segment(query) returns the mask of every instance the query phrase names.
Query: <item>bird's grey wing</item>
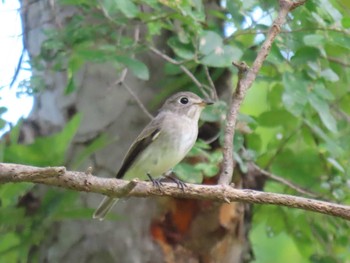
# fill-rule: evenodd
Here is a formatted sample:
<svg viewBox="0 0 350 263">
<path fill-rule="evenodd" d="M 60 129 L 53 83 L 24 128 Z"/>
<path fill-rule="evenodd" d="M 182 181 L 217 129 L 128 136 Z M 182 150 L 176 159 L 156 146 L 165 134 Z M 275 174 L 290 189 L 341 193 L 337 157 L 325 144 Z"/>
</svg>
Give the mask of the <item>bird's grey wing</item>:
<svg viewBox="0 0 350 263">
<path fill-rule="evenodd" d="M 116 176 L 116 178 L 122 178 L 126 172 L 137 158 L 143 151 L 146 147 L 150 145 L 153 141 L 157 139 L 157 138 L 161 132 L 161 129 L 159 123 L 162 120 L 154 118 L 149 124 L 148 124 L 136 139 L 129 149 L 125 157 L 124 158 L 122 165 L 118 172 Z"/>
</svg>

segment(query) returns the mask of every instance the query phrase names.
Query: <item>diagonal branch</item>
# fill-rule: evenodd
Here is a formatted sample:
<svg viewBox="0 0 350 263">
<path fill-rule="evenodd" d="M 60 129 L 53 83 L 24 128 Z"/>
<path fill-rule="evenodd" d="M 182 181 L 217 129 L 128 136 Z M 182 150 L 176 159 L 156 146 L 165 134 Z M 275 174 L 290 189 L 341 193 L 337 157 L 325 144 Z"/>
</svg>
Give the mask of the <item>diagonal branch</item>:
<svg viewBox="0 0 350 263">
<path fill-rule="evenodd" d="M 38 183 L 52 186 L 56 186 L 77 191 L 92 192 L 118 197 L 129 196 L 139 197 L 160 196 L 168 196 L 180 198 L 192 199 L 209 200 L 221 202 L 230 202 L 237 201 L 258 204 L 265 204 L 282 205 L 288 207 L 301 209 L 330 215 L 350 220 L 350 206 L 343 205 L 322 201 L 289 195 L 263 192 L 245 189 L 236 189 L 227 185 L 202 185 L 188 184 L 184 191 L 173 183 L 166 183 L 162 186 L 161 191 L 151 183 L 137 180 L 127 181 L 111 178 L 101 178 L 94 176 L 89 172 L 85 172 L 67 171 L 65 167 L 49 167 L 43 168 L 16 164 L 0 163 L 0 184 L 24 182 Z"/>
<path fill-rule="evenodd" d="M 245 96 L 247 91 L 252 85 L 263 63 L 268 55 L 274 40 L 279 33 L 280 33 L 281 27 L 284 23 L 289 12 L 301 5 L 305 2 L 305 0 L 294 2 L 287 0 L 279 0 L 280 7 L 277 18 L 274 21 L 258 54 L 251 68 L 252 69 L 246 69 L 246 73 L 242 75 L 242 70 L 240 67 L 245 65 L 241 63 L 234 63 L 239 69 L 240 74 L 235 92 L 232 97 L 229 109 L 227 115 L 227 121 L 225 129 L 224 145 L 223 149 L 224 160 L 222 166 L 222 172 L 219 180 L 219 184 L 228 184 L 231 182 L 234 169 L 233 160 L 233 141 L 236 122 L 240 106 Z"/>
<path fill-rule="evenodd" d="M 301 194 L 314 198 L 318 198 L 320 196 L 310 191 L 308 191 L 304 189 L 290 181 L 274 174 L 264 170 L 255 164 L 252 164 L 255 169 L 264 176 L 275 181 L 280 183 L 292 189 Z"/>
<path fill-rule="evenodd" d="M 210 98 L 210 97 L 206 91 L 205 92 L 203 84 L 199 82 L 199 81 L 190 71 L 190 70 L 183 65 L 177 61 L 168 56 L 157 49 L 153 47 L 150 47 L 150 50 L 154 53 L 161 57 L 168 62 L 175 65 L 178 65 L 183 72 L 190 78 L 199 89 L 206 98 Z"/>
</svg>

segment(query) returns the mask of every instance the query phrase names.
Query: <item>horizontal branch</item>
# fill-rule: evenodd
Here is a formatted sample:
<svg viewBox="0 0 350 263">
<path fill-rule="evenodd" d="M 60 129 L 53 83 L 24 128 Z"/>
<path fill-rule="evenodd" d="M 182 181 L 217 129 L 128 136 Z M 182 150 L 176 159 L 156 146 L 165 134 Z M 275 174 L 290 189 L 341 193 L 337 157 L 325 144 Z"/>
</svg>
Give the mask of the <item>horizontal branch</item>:
<svg viewBox="0 0 350 263">
<path fill-rule="evenodd" d="M 0 184 L 22 182 L 38 183 L 47 185 L 56 186 L 77 191 L 92 192 L 118 197 L 132 196 L 137 197 L 162 196 L 168 196 L 180 198 L 208 200 L 223 202 L 230 202 L 237 201 L 258 204 L 267 204 L 280 205 L 293 208 L 297 208 L 339 217 L 350 221 L 350 206 L 343 205 L 322 201 L 289 195 L 263 192 L 245 189 L 235 189 L 228 185 L 203 185 L 187 184 L 184 190 L 180 189 L 173 183 L 165 183 L 160 190 L 149 182 L 135 180 L 127 181 L 111 178 L 100 178 L 92 175 L 90 171 L 86 172 L 67 171 L 65 167 L 52 167 L 42 168 L 16 164 L 0 163 Z"/>
</svg>

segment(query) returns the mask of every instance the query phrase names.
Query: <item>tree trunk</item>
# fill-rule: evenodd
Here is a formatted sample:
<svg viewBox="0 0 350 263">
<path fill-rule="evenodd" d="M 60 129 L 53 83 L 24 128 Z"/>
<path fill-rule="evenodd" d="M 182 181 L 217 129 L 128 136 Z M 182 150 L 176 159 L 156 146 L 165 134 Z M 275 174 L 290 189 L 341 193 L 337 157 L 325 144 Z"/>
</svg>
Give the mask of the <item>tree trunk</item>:
<svg viewBox="0 0 350 263">
<path fill-rule="evenodd" d="M 250 257 L 250 247 L 247 236 L 251 219 L 250 206 L 238 203 L 222 204 L 205 201 L 158 198 L 139 199 L 132 198 L 119 202 L 113 211 L 120 216 L 116 221 L 74 220 L 56 222 L 51 228 L 44 242 L 38 248 L 40 262 L 106 262 L 222 262 L 247 262 Z M 114 140 L 104 149 L 97 152 L 76 169 L 84 170 L 92 166 L 96 175 L 107 177 L 114 176 L 129 145 L 148 121 L 148 117 L 141 111 L 125 88 L 114 84 L 119 77 L 110 65 L 92 64 L 85 65 L 76 78 L 77 91 L 69 95 L 63 95 L 67 84 L 66 72 L 53 72 L 51 66 L 48 62 L 43 73 L 33 69 L 33 74 L 45 76 L 45 89 L 36 95 L 34 108 L 29 118 L 29 122 L 36 135 L 45 136 L 62 129 L 75 113 L 82 113 L 82 120 L 67 157 L 67 167 L 74 155 L 100 134 L 105 133 Z M 42 30 L 48 28 L 61 28 L 70 17 L 77 11 L 71 7 L 53 6 L 51 1 L 22 1 L 24 33 L 24 41 L 31 59 L 39 55 L 41 46 L 46 37 Z M 125 80 L 145 105 L 162 88 L 160 80 L 166 78 L 163 69 L 164 61 L 160 57 L 150 53 L 144 53 L 141 59 L 150 68 L 150 81 L 141 81 L 129 74 Z M 97 206 L 103 196 L 80 193 L 79 197 L 81 206 L 93 208 Z M 229 83 L 230 76 L 227 72 L 219 79 L 221 90 L 230 90 Z M 167 50 L 160 37 L 159 44 L 161 50 Z"/>
</svg>

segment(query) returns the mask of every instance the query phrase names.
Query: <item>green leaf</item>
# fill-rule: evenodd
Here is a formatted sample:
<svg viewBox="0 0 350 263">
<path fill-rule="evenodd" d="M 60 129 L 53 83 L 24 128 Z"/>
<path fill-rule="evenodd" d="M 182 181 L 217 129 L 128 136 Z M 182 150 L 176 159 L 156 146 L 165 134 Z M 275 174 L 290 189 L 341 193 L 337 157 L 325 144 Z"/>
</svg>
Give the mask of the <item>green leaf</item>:
<svg viewBox="0 0 350 263">
<path fill-rule="evenodd" d="M 204 176 L 209 177 L 211 177 L 216 176 L 219 172 L 219 166 L 218 164 L 204 163 L 199 163 L 195 165 L 194 168 L 203 172 Z"/>
<path fill-rule="evenodd" d="M 311 263 L 338 263 L 339 261 L 335 258 L 332 256 L 319 254 L 315 253 L 316 254 L 311 255 L 310 260 Z"/>
<path fill-rule="evenodd" d="M 214 51 L 207 55 L 202 58 L 201 61 L 203 64 L 214 67 L 227 67 L 232 66 L 232 62 L 235 61 L 239 60 L 243 53 L 241 50 L 235 47 L 224 45 L 226 46 L 218 46 Z"/>
<path fill-rule="evenodd" d="M 285 91 L 282 97 L 283 102 L 285 105 L 286 109 L 294 115 L 296 116 L 300 116 L 307 102 L 307 98 L 308 94 L 307 89 L 308 82 L 304 81 L 304 80 L 301 76 L 294 74 L 293 74 L 286 72 L 283 76 L 283 82 L 285 89 Z"/>
<path fill-rule="evenodd" d="M 312 90 L 315 94 L 316 94 L 321 98 L 325 99 L 326 100 L 334 100 L 334 95 L 327 89 L 326 88 L 322 82 L 317 82 L 314 86 Z"/>
<path fill-rule="evenodd" d="M 301 186 L 318 186 L 315 183 L 316 178 L 319 178 L 324 172 L 322 165 L 322 160 L 321 160 L 318 152 L 313 149 L 308 148 L 304 150 L 299 150 L 295 152 L 290 149 L 286 149 L 278 153 L 272 165 L 272 172 L 278 175 L 283 175 L 283 177 L 291 180 Z"/>
<path fill-rule="evenodd" d="M 233 154 L 234 159 L 238 164 L 240 169 L 243 173 L 247 173 L 248 172 L 248 168 L 246 163 L 236 151 L 236 148 Z"/>
<path fill-rule="evenodd" d="M 319 147 L 319 151 L 322 152 L 328 151 L 334 158 L 338 158 L 343 155 L 344 155 L 344 151 L 341 147 L 340 145 L 326 134 L 321 128 L 314 124 L 309 121 L 310 120 L 305 119 L 304 122 L 312 130 L 314 134 L 321 138 L 325 143 L 318 146 Z"/>
<path fill-rule="evenodd" d="M 0 195 L 1 205 L 4 207 L 11 206 L 15 206 L 17 203 L 21 195 L 33 188 L 33 184 L 31 183 L 16 183 L 14 184 L 2 184 L 0 187 Z"/>
<path fill-rule="evenodd" d="M 202 183 L 203 179 L 203 176 L 200 170 L 197 169 L 192 165 L 185 163 L 180 163 L 174 167 L 173 171 L 179 179 L 185 182 L 192 183 Z"/>
<path fill-rule="evenodd" d="M 261 113 L 257 119 L 259 125 L 269 127 L 274 127 L 284 125 L 292 122 L 292 126 L 295 126 L 296 121 L 297 122 L 296 118 L 287 111 L 285 110 L 279 110 L 274 110 L 268 111 Z"/>
<path fill-rule="evenodd" d="M 329 68 L 327 69 L 326 69 L 321 72 L 321 76 L 325 79 L 331 82 L 335 82 L 339 81 L 339 77 L 338 76 L 334 71 Z"/>
<path fill-rule="evenodd" d="M 13 206 L 7 206 L 9 207 L 3 206 L 5 207 L 0 207 L 0 223 L 3 227 L 4 225 L 9 226 L 15 226 L 19 224 L 24 224 L 27 219 L 25 217 L 25 212 L 24 208 L 20 208 Z"/>
<path fill-rule="evenodd" d="M 344 168 L 336 159 L 330 157 L 326 159 L 328 160 L 327 161 L 331 164 L 332 164 L 333 168 L 334 166 L 335 168 L 343 173 L 345 173 L 345 169 Z"/>
<path fill-rule="evenodd" d="M 142 62 L 138 60 L 128 57 L 121 56 L 117 56 L 115 57 L 117 61 L 123 64 L 129 69 L 130 69 L 133 74 L 140 79 L 144 80 L 148 80 L 149 78 L 149 71 L 147 66 Z"/>
<path fill-rule="evenodd" d="M 216 150 L 218 151 L 211 152 L 209 156 L 208 157 L 208 158 L 210 162 L 210 163 L 219 164 L 222 162 L 223 158 L 223 152 L 220 150 Z"/>
<path fill-rule="evenodd" d="M 70 64 L 69 65 L 71 70 L 70 70 L 69 74 L 75 73 L 76 69 L 78 69 L 80 64 L 81 65 L 87 61 L 100 62 L 104 62 L 108 60 L 112 57 L 109 51 L 108 53 L 107 50 L 101 48 L 99 49 L 93 48 L 89 46 L 84 45 L 80 45 L 75 47 L 75 56 L 70 60 Z"/>
<path fill-rule="evenodd" d="M 75 91 L 76 89 L 75 83 L 73 78 L 70 78 L 68 84 L 65 89 L 64 94 L 67 95 L 68 95 Z"/>
<path fill-rule="evenodd" d="M 234 150 L 235 152 L 239 152 L 240 149 L 242 149 L 244 142 L 244 138 L 243 134 L 237 131 L 236 133 L 235 131 L 233 142 L 234 146 Z"/>
<path fill-rule="evenodd" d="M 307 46 L 314 46 L 316 47 L 321 46 L 324 42 L 324 37 L 323 35 L 315 34 L 312 34 L 304 36 L 303 41 Z"/>
<path fill-rule="evenodd" d="M 19 236 L 14 232 L 10 232 L 8 233 L 2 234 L 2 240 L 7 242 L 0 242 L 0 255 L 3 259 L 4 255 L 2 254 L 6 251 L 7 251 L 12 247 L 14 247 L 20 244 L 21 241 Z M 13 261 L 11 262 L 15 262 L 17 261 Z M 17 257 L 12 257 L 15 258 Z M 14 254 L 13 256 L 15 256 Z"/>
<path fill-rule="evenodd" d="M 137 16 L 139 12 L 139 10 L 137 6 L 132 2 L 134 1 L 128 0 L 117 0 L 117 5 L 120 11 L 128 18 L 133 18 Z"/>
<path fill-rule="evenodd" d="M 177 37 L 172 37 L 167 41 L 168 45 L 172 48 L 176 55 L 177 55 L 181 58 L 186 59 L 193 59 L 195 54 L 194 53 L 194 49 L 192 45 L 190 44 L 184 44 L 179 41 Z"/>
<path fill-rule="evenodd" d="M 74 208 L 74 209 L 59 211 L 53 215 L 53 219 L 56 220 L 75 219 L 75 220 L 80 219 L 91 219 L 91 215 L 93 214 L 94 210 L 95 209 L 89 208 Z"/>
<path fill-rule="evenodd" d="M 344 28 L 350 28 L 350 17 L 344 17 L 343 19 L 342 17 L 341 23 Z"/>
<path fill-rule="evenodd" d="M 147 23 L 147 25 L 148 31 L 151 36 L 160 35 L 163 27 L 162 23 L 156 22 L 151 22 Z"/>
<path fill-rule="evenodd" d="M 203 31 L 203 32 L 200 37 L 199 46 L 199 52 L 200 52 L 205 55 L 207 55 L 213 52 L 215 52 L 215 50 L 222 49 L 223 44 L 223 40 L 221 36 L 215 32 L 211 31 Z"/>
<path fill-rule="evenodd" d="M 76 157 L 73 163 L 73 166 L 75 169 L 79 167 L 82 163 L 85 160 L 94 153 L 99 150 L 105 147 L 108 143 L 108 139 L 106 134 L 101 134 L 100 136 L 95 139 L 79 153 L 75 155 L 77 156 Z"/>
<path fill-rule="evenodd" d="M 282 95 L 284 91 L 284 89 L 281 83 L 280 82 L 277 84 L 273 85 L 267 95 L 267 101 L 269 102 L 271 109 L 280 108 L 282 104 Z"/>
<path fill-rule="evenodd" d="M 265 208 L 268 211 L 267 216 L 266 225 L 268 236 L 274 235 L 273 236 L 280 234 L 280 233 L 285 231 L 285 229 L 286 225 L 282 215 L 285 213 L 281 207 L 275 206 L 269 206 Z"/>
<path fill-rule="evenodd" d="M 68 72 L 69 70 L 68 76 L 69 78 L 73 77 L 76 72 L 81 68 L 85 61 L 84 60 L 82 56 L 76 55 L 75 53 L 69 58 L 68 67 Z"/>
<path fill-rule="evenodd" d="M 119 10 L 118 5 L 116 0 L 100 0 L 99 2 L 101 10 L 102 9 L 103 9 L 107 16 L 110 17 L 114 15 Z"/>
<path fill-rule="evenodd" d="M 5 149 L 5 154 L 4 158 L 6 162 L 9 162 L 42 166 L 57 165 L 61 165 L 64 163 L 65 157 L 66 152 L 70 145 L 70 143 L 74 136 L 79 126 L 80 120 L 81 118 L 79 114 L 77 114 L 68 122 L 62 131 L 56 134 L 50 136 L 44 137 L 40 137 L 35 139 L 34 143 L 28 145 L 18 144 L 12 144 Z"/>
<path fill-rule="evenodd" d="M 220 121 L 224 119 L 226 115 L 227 106 L 226 102 L 222 101 L 218 101 L 209 107 L 206 107 L 202 112 L 200 119 L 206 122 L 216 122 Z"/>
<path fill-rule="evenodd" d="M 207 143 L 201 139 L 198 139 L 196 142 L 194 147 L 196 147 L 202 149 L 207 150 L 211 148 L 208 144 L 209 143 Z"/>
<path fill-rule="evenodd" d="M 337 132 L 337 126 L 335 118 L 331 115 L 329 108 L 329 107 L 326 101 L 320 98 L 315 94 L 311 93 L 310 95 L 309 93 L 308 99 L 311 105 L 317 112 L 323 123 L 329 130 L 333 132 Z"/>
<path fill-rule="evenodd" d="M 295 65 L 303 65 L 311 61 L 315 61 L 319 59 L 321 56 L 320 52 L 318 48 L 305 46 L 303 47 L 298 49 L 293 57 L 292 56 L 291 62 Z"/>
</svg>

